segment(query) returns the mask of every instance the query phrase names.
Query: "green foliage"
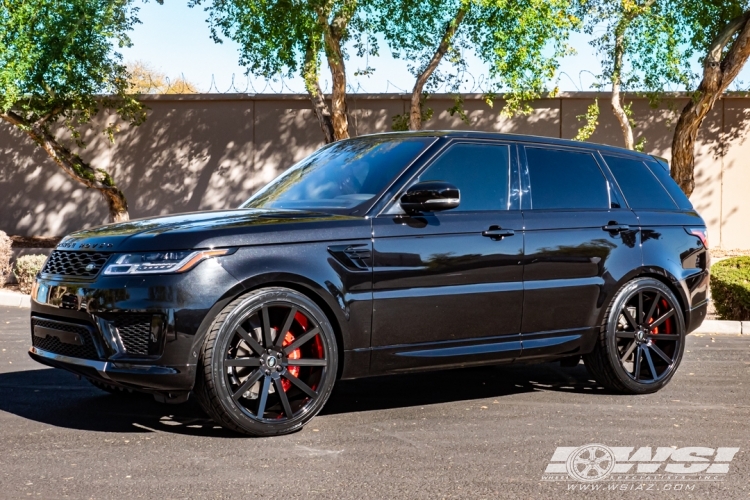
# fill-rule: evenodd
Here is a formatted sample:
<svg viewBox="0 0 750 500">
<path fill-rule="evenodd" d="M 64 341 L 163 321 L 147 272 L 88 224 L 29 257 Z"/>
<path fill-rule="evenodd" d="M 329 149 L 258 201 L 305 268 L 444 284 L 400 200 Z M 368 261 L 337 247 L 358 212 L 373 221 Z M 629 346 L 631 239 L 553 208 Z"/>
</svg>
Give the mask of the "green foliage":
<svg viewBox="0 0 750 500">
<path fill-rule="evenodd" d="M 0 289 L 4 286 L 11 271 L 10 261 L 12 254 L 12 241 L 4 231 L 0 231 Z"/>
<path fill-rule="evenodd" d="M 600 113 L 598 98 L 592 104 L 588 106 L 586 113 L 575 117 L 580 121 L 585 120 L 585 125 L 581 128 L 579 130 L 573 140 L 578 141 L 586 141 L 593 135 L 599 123 L 598 120 Z"/>
<path fill-rule="evenodd" d="M 17 258 L 14 268 L 14 273 L 18 282 L 20 291 L 26 294 L 30 293 L 36 276 L 41 270 L 48 257 L 44 255 L 27 255 Z"/>
<path fill-rule="evenodd" d="M 420 74 L 433 56 L 445 33 L 446 28 L 455 18 L 459 11 L 465 10 L 466 14 L 454 36 L 445 58 L 448 68 L 435 72 L 425 86 L 426 91 L 433 92 L 442 85 L 455 92 L 466 79 L 467 54 L 473 53 L 488 65 L 489 96 L 504 91 L 506 100 L 503 110 L 506 114 L 528 111 L 528 101 L 538 97 L 545 91 L 547 82 L 553 78 L 561 56 L 571 51 L 566 42 L 570 31 L 579 26 L 579 19 L 572 13 L 570 0 L 372 0 L 363 4 L 363 26 L 367 26 L 367 32 L 382 33 L 394 57 L 408 61 L 409 69 L 415 76 Z"/>
<path fill-rule="evenodd" d="M 711 267 L 711 278 L 710 283 L 712 298 L 718 314 L 722 319 L 746 321 L 750 319 L 750 257 L 735 257 L 718 262 Z"/>
<path fill-rule="evenodd" d="M 132 0 L 4 0 L 0 5 L 0 111 L 3 115 L 11 113 L 22 119 L 19 128 L 36 127 L 48 131 L 51 124 L 60 121 L 69 129 L 74 139 L 82 146 L 79 125 L 86 123 L 101 109 L 111 109 L 127 120 L 137 124 L 146 119 L 142 105 L 126 94 L 128 87 L 128 73 L 115 49 L 131 45 L 127 33 L 137 21 L 135 15 L 138 9 L 131 6 Z M 104 132 L 111 138 L 116 130 L 111 123 Z"/>
</svg>

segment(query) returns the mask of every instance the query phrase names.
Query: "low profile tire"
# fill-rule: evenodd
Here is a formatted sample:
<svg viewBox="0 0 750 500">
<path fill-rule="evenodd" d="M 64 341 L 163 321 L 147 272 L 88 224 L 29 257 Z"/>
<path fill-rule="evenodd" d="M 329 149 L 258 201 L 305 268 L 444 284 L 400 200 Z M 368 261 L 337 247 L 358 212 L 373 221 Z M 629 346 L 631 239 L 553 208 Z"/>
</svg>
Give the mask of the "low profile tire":
<svg viewBox="0 0 750 500">
<path fill-rule="evenodd" d="M 101 390 L 114 395 L 125 396 L 132 396 L 136 394 L 132 389 L 128 389 L 118 386 L 112 385 L 96 379 L 87 378 L 88 382 L 97 388 Z"/>
<path fill-rule="evenodd" d="M 202 347 L 201 363 L 194 391 L 201 406 L 217 423 L 233 431 L 256 436 L 274 436 L 296 431 L 308 422 L 321 410 L 331 393 L 337 373 L 338 353 L 334 332 L 323 311 L 308 297 L 291 289 L 274 287 L 257 290 L 235 300 L 225 307 L 215 319 Z"/>
<path fill-rule="evenodd" d="M 609 389 L 624 394 L 646 394 L 658 391 L 670 381 L 681 361 L 684 349 L 686 332 L 683 314 L 674 293 L 662 282 L 651 278 L 637 278 L 624 286 L 613 299 L 606 314 L 595 349 L 584 357 L 584 363 L 597 382 Z"/>
</svg>

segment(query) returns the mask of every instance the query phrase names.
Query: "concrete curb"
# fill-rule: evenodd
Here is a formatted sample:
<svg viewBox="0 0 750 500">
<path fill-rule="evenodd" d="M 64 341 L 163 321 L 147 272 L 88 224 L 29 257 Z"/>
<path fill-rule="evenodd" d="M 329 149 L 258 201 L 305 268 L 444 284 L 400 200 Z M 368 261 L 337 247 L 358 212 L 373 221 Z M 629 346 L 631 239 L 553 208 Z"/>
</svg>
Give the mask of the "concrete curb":
<svg viewBox="0 0 750 500">
<path fill-rule="evenodd" d="M 30 296 L 28 295 L 0 290 L 0 306 L 10 307 L 25 308 L 27 309 L 30 308 Z"/>
</svg>

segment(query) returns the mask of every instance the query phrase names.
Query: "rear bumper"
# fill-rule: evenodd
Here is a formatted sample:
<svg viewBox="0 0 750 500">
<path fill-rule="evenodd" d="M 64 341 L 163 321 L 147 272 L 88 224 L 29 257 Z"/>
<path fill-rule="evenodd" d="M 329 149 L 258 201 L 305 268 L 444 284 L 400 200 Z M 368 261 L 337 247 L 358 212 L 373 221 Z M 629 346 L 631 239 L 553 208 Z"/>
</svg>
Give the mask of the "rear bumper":
<svg viewBox="0 0 750 500">
<path fill-rule="evenodd" d="M 686 319 L 686 332 L 690 333 L 696 330 L 703 322 L 707 315 L 709 300 L 706 299 L 689 310 Z"/>
</svg>

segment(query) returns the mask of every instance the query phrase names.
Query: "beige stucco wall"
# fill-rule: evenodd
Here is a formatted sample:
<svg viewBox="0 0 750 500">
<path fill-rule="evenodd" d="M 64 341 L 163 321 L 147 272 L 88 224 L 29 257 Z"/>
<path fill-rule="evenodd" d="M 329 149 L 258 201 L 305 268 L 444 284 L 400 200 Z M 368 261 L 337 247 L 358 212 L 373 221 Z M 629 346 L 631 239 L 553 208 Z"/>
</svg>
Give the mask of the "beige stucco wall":
<svg viewBox="0 0 750 500">
<path fill-rule="evenodd" d="M 129 200 L 131 218 L 188 211 L 234 207 L 273 177 L 322 145 L 322 135 L 305 96 L 291 95 L 237 95 L 152 96 L 143 100 L 150 109 L 148 121 L 139 127 L 122 126 L 113 145 L 101 134 L 85 133 L 88 147 L 80 154 L 96 166 L 109 170 Z M 0 125 L 0 230 L 25 236 L 62 235 L 74 230 L 107 222 L 106 206 L 100 196 L 69 179 L 26 137 L 4 124 Z M 696 189 L 691 199 L 709 225 L 712 246 L 750 249 L 750 231 L 746 231 L 750 217 L 750 145 L 744 140 L 750 127 L 750 99 L 729 96 L 719 101 L 702 127 L 696 152 Z M 572 138 L 583 123 L 577 119 L 598 94 L 590 93 L 571 93 L 535 102 L 530 115 L 507 118 L 500 113 L 501 102 L 491 108 L 478 96 L 464 96 L 469 125 L 445 111 L 453 104 L 451 96 L 434 96 L 427 102 L 435 111 L 433 118 L 425 123 L 424 129 L 469 129 Z M 686 98 L 666 98 L 658 108 L 651 108 L 646 99 L 634 98 L 632 107 L 637 124 L 636 135 L 646 135 L 646 152 L 669 158 L 673 127 Z M 393 115 L 406 111 L 408 95 L 353 95 L 349 97 L 351 135 L 359 135 L 390 130 Z M 607 104 L 607 95 L 598 96 L 602 112 L 592 142 L 622 145 L 621 131 Z M 113 120 L 108 116 L 99 116 L 98 121 Z"/>
</svg>

